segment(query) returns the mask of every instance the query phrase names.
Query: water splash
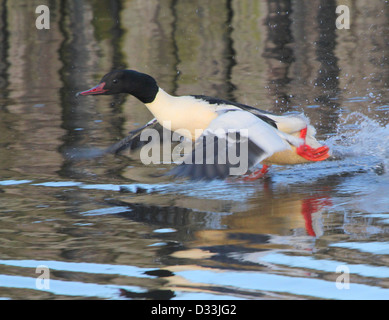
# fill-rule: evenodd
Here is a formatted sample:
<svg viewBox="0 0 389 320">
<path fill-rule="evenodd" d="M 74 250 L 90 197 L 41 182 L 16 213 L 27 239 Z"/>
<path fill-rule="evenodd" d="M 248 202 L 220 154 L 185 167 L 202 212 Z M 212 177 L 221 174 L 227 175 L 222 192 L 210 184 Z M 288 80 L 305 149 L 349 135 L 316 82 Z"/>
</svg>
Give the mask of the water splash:
<svg viewBox="0 0 389 320">
<path fill-rule="evenodd" d="M 346 117 L 338 126 L 336 134 L 328 139 L 326 143 L 331 149 L 335 158 L 350 161 L 363 167 L 366 169 L 371 168 L 378 174 L 383 174 L 389 170 L 389 126 L 380 123 L 358 112 L 353 112 Z"/>
</svg>

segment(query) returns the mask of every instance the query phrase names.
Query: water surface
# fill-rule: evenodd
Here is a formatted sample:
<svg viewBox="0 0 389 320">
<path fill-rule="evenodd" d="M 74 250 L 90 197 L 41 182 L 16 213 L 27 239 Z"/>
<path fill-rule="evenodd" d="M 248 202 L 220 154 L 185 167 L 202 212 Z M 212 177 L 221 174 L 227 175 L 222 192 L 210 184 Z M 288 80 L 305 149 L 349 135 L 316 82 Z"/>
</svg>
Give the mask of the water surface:
<svg viewBox="0 0 389 320">
<path fill-rule="evenodd" d="M 337 1 L 250 1 L 174 1 L 141 0 L 83 1 L 50 1 L 51 30 L 37 30 L 35 8 L 46 1 L 4 1 L 0 2 L 0 193 L 0 299 L 389 299 L 389 251 L 389 163 L 388 26 L 389 8 L 386 1 L 360 1 L 350 4 L 351 26 L 349 30 L 335 28 Z M 74 94 L 95 85 L 103 74 L 115 68 L 131 68 L 154 75 L 161 87 L 171 94 L 205 94 L 253 105 L 272 112 L 305 112 L 317 129 L 319 139 L 331 147 L 334 157 L 331 161 L 286 167 L 273 166 L 266 178 L 253 182 L 236 181 L 190 182 L 154 176 L 167 170 L 169 165 L 144 166 L 136 155 L 128 154 L 78 161 L 68 157 L 75 149 L 108 147 L 153 117 L 135 98 L 123 96 L 75 99 Z M 38 282 L 37 266 L 46 266 L 50 272 L 49 287 Z M 349 289 L 344 286 L 344 271 L 349 272 Z"/>
</svg>

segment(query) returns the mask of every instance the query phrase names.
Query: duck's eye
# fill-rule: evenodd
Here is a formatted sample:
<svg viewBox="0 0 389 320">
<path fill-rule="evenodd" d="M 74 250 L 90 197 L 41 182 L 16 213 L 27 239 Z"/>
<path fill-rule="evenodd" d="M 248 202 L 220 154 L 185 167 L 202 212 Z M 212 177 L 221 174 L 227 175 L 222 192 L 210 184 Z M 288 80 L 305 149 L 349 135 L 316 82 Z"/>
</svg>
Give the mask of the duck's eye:
<svg viewBox="0 0 389 320">
<path fill-rule="evenodd" d="M 115 78 L 112 82 L 114 83 L 112 84 L 117 84 L 118 82 L 117 78 L 116 80 Z"/>
</svg>

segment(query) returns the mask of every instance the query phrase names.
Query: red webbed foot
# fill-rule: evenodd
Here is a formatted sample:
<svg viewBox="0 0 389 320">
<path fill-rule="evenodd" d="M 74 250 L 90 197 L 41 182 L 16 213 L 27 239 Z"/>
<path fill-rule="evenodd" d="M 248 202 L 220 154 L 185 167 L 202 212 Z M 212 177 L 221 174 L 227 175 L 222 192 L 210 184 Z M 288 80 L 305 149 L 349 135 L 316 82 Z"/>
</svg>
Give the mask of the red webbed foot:
<svg viewBox="0 0 389 320">
<path fill-rule="evenodd" d="M 265 176 L 265 175 L 268 171 L 269 166 L 267 165 L 263 165 L 262 169 L 260 170 L 255 171 L 249 175 L 243 178 L 244 181 L 252 181 L 256 180 Z"/>
<path fill-rule="evenodd" d="M 313 148 L 306 144 L 305 141 L 307 133 L 307 128 L 305 128 L 300 131 L 300 138 L 304 139 L 304 144 L 297 148 L 296 150 L 297 154 L 306 159 L 310 161 L 322 161 L 328 159 L 330 155 L 329 154 L 329 147 L 325 146 L 322 146 L 318 148 Z"/>
<path fill-rule="evenodd" d="M 313 148 L 305 144 L 299 147 L 298 147 L 296 151 L 298 155 L 310 161 L 322 161 L 328 159 L 329 155 L 329 149 L 327 146 L 323 146 L 318 148 Z"/>
</svg>

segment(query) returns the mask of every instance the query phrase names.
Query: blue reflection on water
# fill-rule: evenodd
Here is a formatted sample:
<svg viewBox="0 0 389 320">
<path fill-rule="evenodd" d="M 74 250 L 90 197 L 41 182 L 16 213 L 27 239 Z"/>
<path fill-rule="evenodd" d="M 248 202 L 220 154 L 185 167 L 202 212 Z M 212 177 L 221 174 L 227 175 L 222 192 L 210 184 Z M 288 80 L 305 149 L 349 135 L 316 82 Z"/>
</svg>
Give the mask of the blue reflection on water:
<svg viewBox="0 0 389 320">
<path fill-rule="evenodd" d="M 295 267 L 319 270 L 327 272 L 335 272 L 338 266 L 343 265 L 347 266 L 351 274 L 358 274 L 365 277 L 389 278 L 389 268 L 382 266 L 372 266 L 364 264 L 346 264 L 345 262 L 322 259 L 316 259 L 311 256 L 292 256 L 279 253 L 270 253 L 259 259 L 258 258 L 258 262 L 265 262 L 274 264 L 285 265 L 291 267 Z"/>
<path fill-rule="evenodd" d="M 59 270 L 73 272 L 78 272 L 100 274 L 120 275 L 134 277 L 142 277 L 153 278 L 143 273 L 150 270 L 149 269 L 132 266 L 124 265 L 100 264 L 95 263 L 73 262 L 50 261 L 26 260 L 0 260 L 0 264 L 5 265 L 18 267 L 31 268 L 35 268 L 40 265 L 45 265 L 51 270 Z"/>
<path fill-rule="evenodd" d="M 88 297 L 111 298 L 120 298 L 120 290 L 122 289 L 134 292 L 144 292 L 144 289 L 136 286 L 108 285 L 70 281 L 50 280 L 48 288 L 38 288 L 40 290 L 52 293 L 57 295 L 76 296 Z M 15 288 L 37 290 L 36 278 L 6 275 L 0 275 L 0 283 L 1 287 Z"/>
<path fill-rule="evenodd" d="M 235 287 L 238 289 L 256 290 L 285 293 L 329 299 L 389 299 L 389 289 L 387 289 L 355 283 L 351 283 L 349 289 L 340 290 L 336 288 L 336 283 L 319 279 L 306 278 L 253 272 L 223 271 L 219 272 L 214 272 L 206 270 L 193 270 L 189 271 L 181 271 L 176 273 L 189 281 L 209 285 Z"/>
<path fill-rule="evenodd" d="M 379 255 L 385 254 L 385 255 L 389 254 L 389 242 L 345 242 L 343 243 L 333 243 L 328 245 L 331 247 L 338 247 L 357 250 L 374 254 L 381 254 Z"/>
</svg>

